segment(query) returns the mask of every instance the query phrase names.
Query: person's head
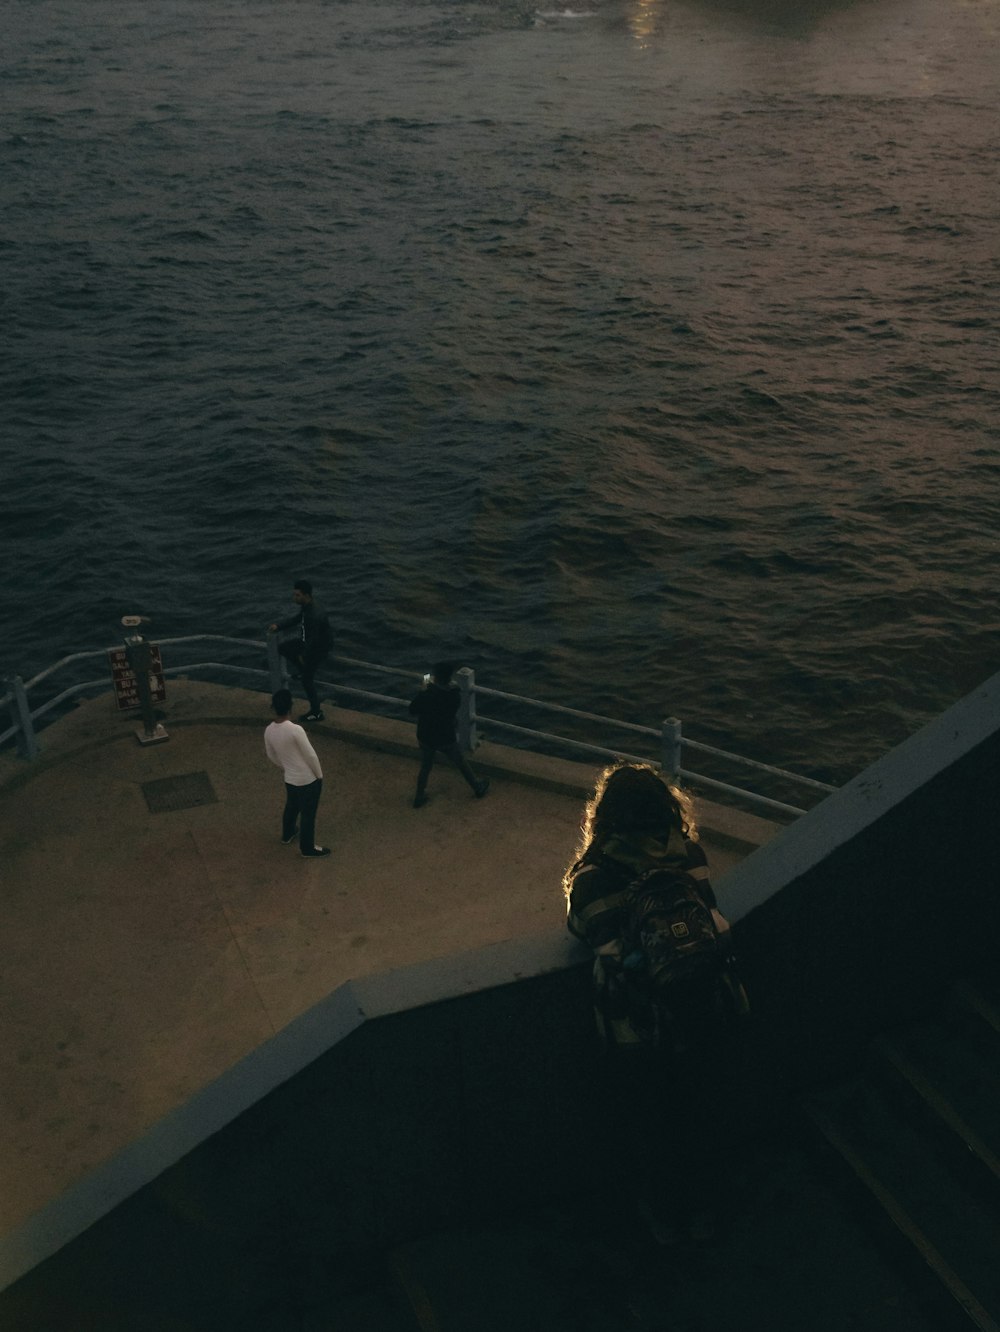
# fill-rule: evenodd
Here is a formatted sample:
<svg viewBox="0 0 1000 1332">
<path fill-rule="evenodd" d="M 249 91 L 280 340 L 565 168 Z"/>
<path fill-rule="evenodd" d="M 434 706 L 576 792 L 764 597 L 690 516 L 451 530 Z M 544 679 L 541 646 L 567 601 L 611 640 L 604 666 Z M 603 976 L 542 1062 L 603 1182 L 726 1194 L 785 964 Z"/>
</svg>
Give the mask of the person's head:
<svg viewBox="0 0 1000 1332">
<path fill-rule="evenodd" d="M 672 786 L 651 765 L 623 762 L 609 766 L 600 774 L 593 794 L 586 804 L 579 852 L 572 869 L 599 851 L 615 836 L 640 847 L 647 839 L 666 841 L 674 830 L 693 841 L 698 838 L 690 798 L 682 791 Z"/>
<path fill-rule="evenodd" d="M 274 713 L 280 718 L 286 718 L 291 714 L 293 706 L 293 697 L 291 691 L 286 688 L 282 688 L 272 694 L 271 703 Z"/>
<path fill-rule="evenodd" d="M 432 678 L 434 683 L 442 687 L 448 686 L 457 667 L 457 663 L 450 661 L 439 661 L 432 666 Z"/>
<path fill-rule="evenodd" d="M 311 602 L 313 589 L 310 581 L 305 579 L 299 579 L 293 585 L 292 599 L 296 604 L 306 604 Z"/>
<path fill-rule="evenodd" d="M 593 840 L 603 840 L 615 834 L 636 842 L 651 837 L 665 839 L 675 829 L 689 837 L 695 833 L 691 800 L 685 793 L 669 784 L 654 767 L 647 764 L 622 762 L 611 765 L 600 774 L 593 795 L 586 806 L 585 829 Z"/>
</svg>

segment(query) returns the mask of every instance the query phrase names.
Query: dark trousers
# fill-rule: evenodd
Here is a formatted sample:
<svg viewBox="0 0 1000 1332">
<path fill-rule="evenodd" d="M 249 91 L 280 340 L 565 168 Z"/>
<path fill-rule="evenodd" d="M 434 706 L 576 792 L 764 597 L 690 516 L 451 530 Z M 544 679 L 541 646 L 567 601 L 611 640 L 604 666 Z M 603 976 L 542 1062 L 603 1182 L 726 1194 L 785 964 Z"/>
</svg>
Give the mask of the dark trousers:
<svg viewBox="0 0 1000 1332">
<path fill-rule="evenodd" d="M 299 841 L 300 851 L 309 852 L 315 849 L 315 823 L 318 805 L 322 789 L 322 779 L 318 779 L 304 786 L 297 786 L 285 782 L 286 798 L 282 826 L 282 839 L 288 841 L 293 837 L 297 821 L 299 824 Z"/>
<path fill-rule="evenodd" d="M 315 674 L 325 660 L 327 654 L 317 655 L 308 651 L 299 639 L 291 639 L 279 644 L 279 653 L 287 660 L 294 671 L 299 675 L 312 712 L 320 711 L 320 702 L 315 683 Z"/>
<path fill-rule="evenodd" d="M 416 793 L 418 797 L 425 795 L 428 779 L 435 761 L 436 753 L 440 750 L 455 766 L 474 792 L 479 789 L 480 783 L 461 751 L 457 741 L 452 741 L 450 744 L 436 746 L 420 743 L 421 765 L 418 776 Z"/>
<path fill-rule="evenodd" d="M 605 1069 L 613 1138 L 629 1144 L 630 1182 L 640 1202 L 663 1223 L 683 1229 L 698 1213 L 717 1213 L 729 1207 L 729 1182 L 740 1114 L 742 1054 L 739 1039 L 726 1036 L 672 1058 L 655 1051 L 607 1051 Z M 621 1187 L 620 1159 L 616 1157 L 613 1187 Z"/>
</svg>

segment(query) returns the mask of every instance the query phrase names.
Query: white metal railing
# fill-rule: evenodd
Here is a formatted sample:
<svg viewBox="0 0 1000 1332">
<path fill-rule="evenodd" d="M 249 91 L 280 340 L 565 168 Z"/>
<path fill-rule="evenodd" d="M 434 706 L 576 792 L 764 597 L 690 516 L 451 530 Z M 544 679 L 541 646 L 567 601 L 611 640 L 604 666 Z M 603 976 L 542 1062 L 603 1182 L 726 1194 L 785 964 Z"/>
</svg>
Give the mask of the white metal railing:
<svg viewBox="0 0 1000 1332">
<path fill-rule="evenodd" d="M 824 795 L 836 790 L 833 786 L 684 737 L 681 722 L 669 717 L 657 728 L 633 723 L 476 684 L 473 670 L 463 667 L 456 675 L 461 694 L 458 721 L 460 743 L 468 752 L 477 748 L 479 727 L 519 737 L 528 741 L 613 759 L 651 762 L 672 778 L 688 781 L 700 787 L 734 796 L 768 810 L 796 816 L 805 812 L 802 808 L 682 767 L 682 750 L 701 753 Z M 35 723 L 69 700 L 91 692 L 108 689 L 109 677 L 77 681 L 31 709 L 27 694 L 55 674 L 81 662 L 108 658 L 108 648 L 71 654 L 24 682 L 18 676 L 6 680 L 7 692 L 0 697 L 0 709 L 8 708 L 12 724 L 0 734 L 0 746 L 15 739 L 22 755 L 29 760 L 39 753 Z M 558 715 L 654 741 L 658 758 L 597 744 L 564 735 L 478 714 L 477 701 L 491 699 L 512 705 L 521 712 L 534 710 Z M 159 641 L 160 648 L 211 642 L 266 653 L 267 669 L 228 662 L 205 661 L 164 668 L 164 676 L 210 671 L 248 676 L 267 682 L 272 692 L 287 683 L 287 668 L 278 651 L 277 635 L 268 634 L 265 641 L 210 634 L 198 634 Z M 322 679 L 317 684 L 338 694 L 386 707 L 405 708 L 410 699 Z M 332 656 L 335 666 L 413 682 L 415 672 L 343 656 Z"/>
</svg>

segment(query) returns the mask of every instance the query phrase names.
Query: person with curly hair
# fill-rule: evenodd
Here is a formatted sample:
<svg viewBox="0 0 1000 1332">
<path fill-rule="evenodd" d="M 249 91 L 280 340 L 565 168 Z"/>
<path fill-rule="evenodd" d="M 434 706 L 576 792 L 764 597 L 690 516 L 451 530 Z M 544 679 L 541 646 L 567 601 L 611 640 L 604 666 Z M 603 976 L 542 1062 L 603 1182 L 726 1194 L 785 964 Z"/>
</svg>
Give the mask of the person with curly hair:
<svg viewBox="0 0 1000 1332">
<path fill-rule="evenodd" d="M 630 979 L 627 935 L 636 881 L 654 869 L 679 877 L 686 893 L 710 911 L 720 939 L 720 957 L 727 954 L 728 924 L 718 909 L 690 798 L 647 764 L 617 763 L 602 772 L 585 809 L 580 847 L 564 876 L 568 929 L 594 953 L 593 994 L 612 1114 L 638 1165 L 639 1207 L 661 1244 L 711 1238 L 722 1193 L 721 1144 L 726 1135 L 739 1047 L 738 1024 L 746 1009 L 746 995 L 731 971 L 720 970 L 718 1000 L 696 1014 L 678 1007 L 678 1020 L 653 1042 L 636 987 Z"/>
</svg>

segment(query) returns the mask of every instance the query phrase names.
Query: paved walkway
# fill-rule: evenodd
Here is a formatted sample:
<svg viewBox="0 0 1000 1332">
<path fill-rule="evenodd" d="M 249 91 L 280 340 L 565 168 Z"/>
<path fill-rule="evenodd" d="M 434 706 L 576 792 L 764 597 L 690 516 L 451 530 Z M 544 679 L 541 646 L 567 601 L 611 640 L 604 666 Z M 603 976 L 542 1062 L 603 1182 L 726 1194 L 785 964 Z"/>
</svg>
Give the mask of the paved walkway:
<svg viewBox="0 0 1000 1332">
<path fill-rule="evenodd" d="M 434 771 L 428 807 L 410 807 L 416 768 L 411 726 L 334 708 L 312 734 L 326 774 L 317 837 L 334 849 L 330 858 L 310 861 L 279 842 L 282 778 L 262 754 L 268 700 L 259 693 L 180 681 L 171 683 L 166 743 L 142 748 L 135 739 L 136 720 L 115 712 L 110 695 L 88 702 L 42 734 L 43 756 L 30 765 L 7 753 L 0 760 L 0 888 L 3 900 L 0 1051 L 2 1171 L 0 1236 L 8 1233 L 343 982 L 502 941 L 564 931 L 560 875 L 575 846 L 584 790 L 595 770 L 487 744 L 474 761 L 493 778 L 489 795 L 477 801 L 447 764 Z M 712 805 L 703 835 L 716 879 L 774 826 Z M 153 813 L 147 799 L 152 782 L 196 777 L 209 803 Z"/>
</svg>

